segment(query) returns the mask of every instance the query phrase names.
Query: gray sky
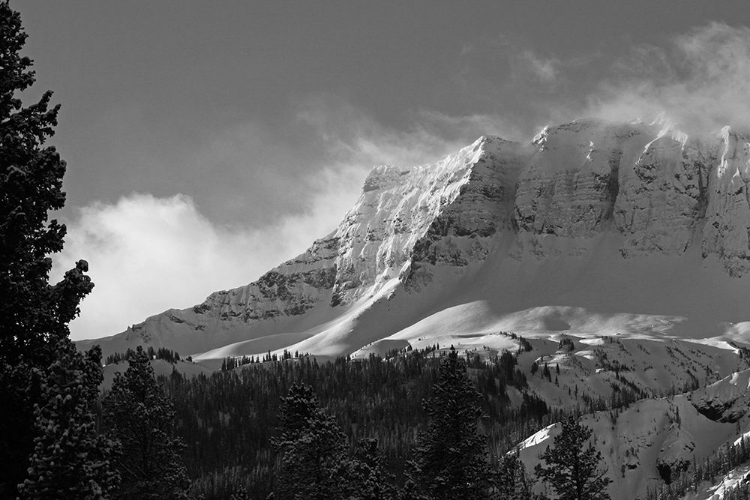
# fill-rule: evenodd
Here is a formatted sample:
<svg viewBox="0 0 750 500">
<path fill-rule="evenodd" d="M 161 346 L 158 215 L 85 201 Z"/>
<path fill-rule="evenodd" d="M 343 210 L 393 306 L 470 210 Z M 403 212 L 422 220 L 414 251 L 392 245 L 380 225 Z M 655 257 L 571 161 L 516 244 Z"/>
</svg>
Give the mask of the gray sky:
<svg viewBox="0 0 750 500">
<path fill-rule="evenodd" d="M 34 59 L 38 79 L 29 99 L 50 88 L 63 106 L 54 143 L 70 166 L 64 182 L 69 202 L 59 215 L 71 230 L 56 273 L 76 258 L 88 258 L 96 288 L 82 306 L 83 316 L 71 325 L 74 338 L 108 336 L 169 307 L 188 308 L 212 291 L 245 284 L 333 229 L 356 198 L 368 169 L 380 163 L 409 164 L 431 162 L 486 133 L 524 141 L 546 124 L 592 115 L 628 119 L 665 109 L 687 128 L 699 121 L 704 129 L 730 120 L 743 127 L 750 118 L 750 29 L 750 4 L 745 0 L 710 2 L 694 0 L 425 2 L 320 1 L 67 1 L 13 0 L 29 36 L 25 53 Z"/>
</svg>

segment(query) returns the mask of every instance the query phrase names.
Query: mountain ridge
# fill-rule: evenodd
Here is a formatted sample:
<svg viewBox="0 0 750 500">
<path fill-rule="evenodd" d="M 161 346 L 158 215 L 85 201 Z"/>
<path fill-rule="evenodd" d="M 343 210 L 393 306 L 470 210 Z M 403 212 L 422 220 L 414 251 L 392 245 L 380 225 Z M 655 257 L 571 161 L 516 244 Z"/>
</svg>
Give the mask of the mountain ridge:
<svg viewBox="0 0 750 500">
<path fill-rule="evenodd" d="M 313 243 L 305 253 L 274 268 L 252 284 L 215 293 L 193 308 L 166 311 L 109 338 L 78 342 L 81 347 L 100 343 L 106 354 L 142 343 L 175 349 L 185 355 L 212 352 L 206 359 L 287 349 L 325 356 L 346 355 L 384 339 L 413 342 L 441 323 L 440 312 L 458 307 L 449 322 L 458 334 L 513 326 L 526 334 L 546 334 L 549 324 L 566 325 L 575 333 L 595 334 L 598 328 L 629 334 L 728 336 L 737 341 L 750 326 L 737 298 L 750 293 L 750 143 L 746 137 L 725 127 L 713 140 L 693 139 L 677 131 L 663 117 L 650 123 L 619 124 L 585 119 L 545 129 L 527 145 L 486 136 L 437 163 L 408 168 L 384 166 L 374 168 L 365 180 L 361 197 L 336 230 Z M 674 326 L 646 326 L 662 316 Z"/>
</svg>

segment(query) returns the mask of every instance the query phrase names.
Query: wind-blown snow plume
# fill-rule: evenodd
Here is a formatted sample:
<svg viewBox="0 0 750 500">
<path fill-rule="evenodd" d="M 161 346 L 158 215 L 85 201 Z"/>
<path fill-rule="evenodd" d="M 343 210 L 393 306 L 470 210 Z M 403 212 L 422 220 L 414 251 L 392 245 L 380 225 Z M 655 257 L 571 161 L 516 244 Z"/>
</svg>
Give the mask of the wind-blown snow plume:
<svg viewBox="0 0 750 500">
<path fill-rule="evenodd" d="M 516 137 L 520 134 L 498 117 L 486 115 L 453 116 L 440 112 L 428 110 L 413 111 L 407 123 L 402 127 L 385 126 L 372 117 L 343 98 L 320 95 L 305 101 L 300 107 L 296 118 L 314 129 L 330 157 L 331 164 L 360 169 L 363 177 L 376 165 L 389 165 L 408 166 L 435 162 L 454 152 L 482 135 L 491 134 Z"/>
<path fill-rule="evenodd" d="M 734 27 L 721 23 L 713 22 L 675 38 L 668 47 L 640 46 L 634 48 L 629 58 L 615 64 L 614 75 L 600 85 L 600 92 L 590 99 L 589 114 L 612 120 L 632 119 L 664 112 L 674 121 L 677 127 L 689 133 L 699 131 L 719 131 L 725 124 L 750 131 L 750 28 L 744 26 Z"/>
</svg>

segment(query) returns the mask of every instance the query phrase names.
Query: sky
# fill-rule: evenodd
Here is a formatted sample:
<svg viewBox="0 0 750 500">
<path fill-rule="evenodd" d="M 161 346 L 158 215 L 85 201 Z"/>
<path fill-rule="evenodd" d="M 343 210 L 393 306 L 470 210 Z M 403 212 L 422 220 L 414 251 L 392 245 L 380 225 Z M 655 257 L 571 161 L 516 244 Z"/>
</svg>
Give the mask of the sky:
<svg viewBox="0 0 750 500">
<path fill-rule="evenodd" d="M 592 116 L 613 120 L 630 120 L 664 111 L 688 133 L 712 133 L 723 125 L 750 128 L 750 4 L 745 0 L 707 2 L 703 0 L 551 1 L 250 1 L 201 2 L 190 0 L 70 1 L 12 0 L 29 36 L 24 54 L 34 59 L 37 83 L 21 97 L 29 104 L 47 89 L 54 90 L 53 102 L 62 104 L 55 136 L 49 141 L 69 164 L 65 180 L 66 208 L 52 215 L 69 227 L 64 251 L 54 257 L 53 281 L 80 259 L 87 259 L 95 288 L 70 326 L 72 339 L 109 336 L 169 308 L 186 308 L 203 301 L 210 292 L 248 284 L 276 265 L 303 252 L 313 240 L 331 232 L 356 200 L 368 171 L 379 164 L 413 165 L 433 162 L 487 134 L 526 142 L 544 126 Z"/>
</svg>

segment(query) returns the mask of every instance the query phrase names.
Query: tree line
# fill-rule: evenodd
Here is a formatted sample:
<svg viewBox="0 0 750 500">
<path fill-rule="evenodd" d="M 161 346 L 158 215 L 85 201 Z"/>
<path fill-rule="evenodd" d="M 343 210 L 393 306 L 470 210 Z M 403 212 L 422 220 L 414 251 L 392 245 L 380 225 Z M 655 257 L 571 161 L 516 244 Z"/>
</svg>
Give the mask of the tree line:
<svg viewBox="0 0 750 500">
<path fill-rule="evenodd" d="M 277 459 L 271 441 L 278 423 L 282 399 L 294 384 L 313 387 L 322 407 L 334 418 L 352 449 L 363 439 L 376 439 L 383 455 L 384 467 L 393 473 L 398 484 L 403 484 L 406 463 L 411 459 L 419 431 L 428 424 L 429 418 L 421 404 L 439 378 L 442 357 L 432 349 L 410 351 L 388 360 L 375 356 L 359 360 L 338 359 L 332 362 L 318 363 L 314 357 L 303 356 L 292 360 L 247 365 L 241 369 L 188 378 L 176 373 L 159 379 L 176 407 L 177 432 L 188 445 L 185 458 L 189 472 L 208 499 L 221 498 L 231 490 L 230 481 L 243 481 L 251 494 L 261 496 L 273 490 L 274 478 L 278 476 Z M 551 410 L 537 396 L 524 393 L 522 405 L 513 408 L 507 393 L 508 386 L 521 390 L 526 387 L 526 377 L 516 368 L 516 356 L 504 352 L 490 363 L 474 355 L 461 356 L 473 389 L 480 393 L 479 402 L 483 415 L 479 425 L 488 442 L 493 461 L 501 451 L 509 449 L 531 433 L 560 418 L 561 413 Z"/>
<path fill-rule="evenodd" d="M 418 433 L 412 456 L 405 464 L 405 482 L 398 486 L 392 473 L 384 465 L 378 440 L 373 438 L 360 439 L 354 446 L 349 446 L 335 418 L 323 410 L 311 386 L 295 383 L 281 400 L 278 427 L 272 444 L 280 459 L 276 485 L 266 498 L 334 500 L 436 500 L 473 499 L 544 500 L 546 495 L 534 492 L 535 483 L 542 480 L 559 498 L 575 500 L 609 500 L 606 489 L 611 480 L 607 477 L 600 452 L 595 449 L 591 440 L 592 431 L 578 423 L 575 417 L 564 418 L 559 434 L 541 456 L 543 464 L 537 466 L 533 474 L 529 474 L 514 451 L 501 455 L 493 464 L 488 449 L 488 441 L 478 426 L 483 414 L 480 404 L 481 396 L 467 376 L 465 363 L 453 349 L 448 355 L 441 357 L 439 378 L 421 404 L 430 421 Z M 234 498 L 264 498 L 250 496 L 243 484 L 237 488 Z"/>
<path fill-rule="evenodd" d="M 163 360 L 173 364 L 181 360 L 179 353 L 170 349 L 162 347 L 155 350 L 153 346 L 147 346 L 146 351 L 145 351 L 148 358 L 154 360 L 154 359 Z M 104 363 L 105 365 L 116 364 L 126 361 L 136 353 L 131 349 L 128 349 L 125 353 L 117 352 L 111 354 L 106 357 Z M 188 361 L 192 361 L 192 357 L 188 356 Z"/>
</svg>

